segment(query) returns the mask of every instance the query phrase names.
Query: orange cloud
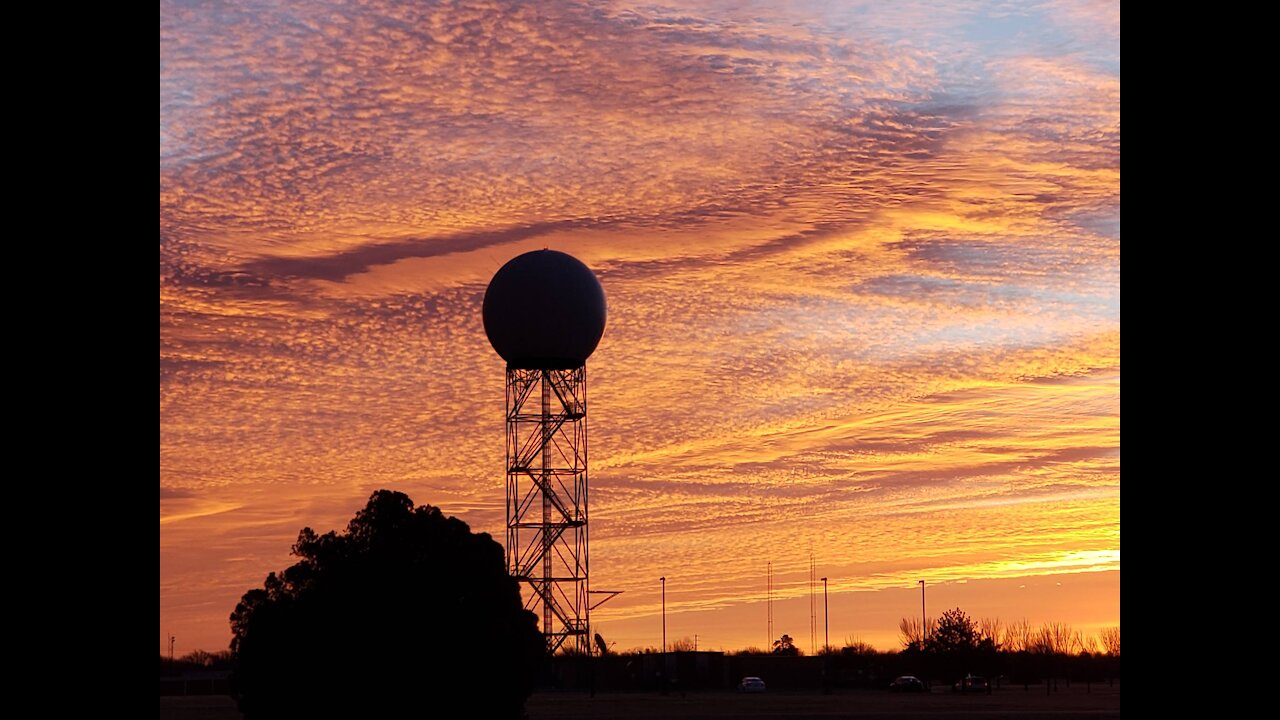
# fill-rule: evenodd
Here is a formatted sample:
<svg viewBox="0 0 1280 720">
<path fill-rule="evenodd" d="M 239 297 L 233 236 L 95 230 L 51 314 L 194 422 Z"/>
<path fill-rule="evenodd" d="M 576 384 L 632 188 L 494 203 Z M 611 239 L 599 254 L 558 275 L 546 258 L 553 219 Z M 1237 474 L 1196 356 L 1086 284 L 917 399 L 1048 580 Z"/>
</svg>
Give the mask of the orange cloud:
<svg viewBox="0 0 1280 720">
<path fill-rule="evenodd" d="M 340 527 L 373 488 L 393 487 L 502 536 L 502 366 L 485 341 L 478 312 L 486 281 L 509 256 L 544 245 L 576 253 L 600 274 L 610 301 L 609 327 L 590 367 L 594 583 L 628 591 L 601 610 L 598 621 L 639 645 L 656 600 L 648 578 L 685 572 L 669 610 L 716 626 L 726 647 L 764 643 L 755 630 L 732 631 L 759 609 L 764 557 L 780 570 L 783 597 L 800 599 L 811 546 L 843 599 L 876 597 L 885 606 L 918 577 L 966 585 L 965 601 L 1004 609 L 1016 578 L 1072 576 L 1082 624 L 1118 623 L 1119 513 L 1119 20 L 1110 3 L 1054 2 L 1012 8 L 990 3 L 558 3 L 476 2 L 276 5 L 248 0 L 214 5 L 162 2 L 160 27 L 160 477 L 161 626 L 197 648 L 226 644 L 226 617 L 239 595 L 283 564 L 298 529 Z M 877 627 L 853 624 L 839 632 L 873 637 Z"/>
</svg>

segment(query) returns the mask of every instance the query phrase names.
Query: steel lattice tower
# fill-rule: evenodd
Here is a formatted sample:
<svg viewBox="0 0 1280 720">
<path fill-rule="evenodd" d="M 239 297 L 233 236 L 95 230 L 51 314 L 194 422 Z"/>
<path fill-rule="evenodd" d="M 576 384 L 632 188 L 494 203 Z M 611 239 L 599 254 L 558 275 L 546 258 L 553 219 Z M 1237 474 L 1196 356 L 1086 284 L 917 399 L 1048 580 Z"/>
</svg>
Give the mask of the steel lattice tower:
<svg viewBox="0 0 1280 720">
<path fill-rule="evenodd" d="M 590 591 L 588 575 L 588 499 L 585 364 L 602 337 L 608 310 L 600 280 L 582 262 L 560 251 L 544 250 L 519 254 L 500 268 L 486 289 L 483 308 L 484 329 L 495 351 L 506 361 L 506 564 L 508 573 L 531 591 L 525 595 L 525 607 L 540 615 L 548 654 L 564 648 L 592 655 L 590 611 L 618 592 Z M 604 597 L 592 605 L 592 594 Z M 597 644 L 607 647 L 597 634 Z"/>
<path fill-rule="evenodd" d="M 590 654 L 587 442 L 585 365 L 570 369 L 506 369 L 506 485 L 507 531 L 506 553 L 508 573 L 530 588 L 524 606 L 540 615 L 549 654 L 568 643 L 570 647 Z"/>
</svg>

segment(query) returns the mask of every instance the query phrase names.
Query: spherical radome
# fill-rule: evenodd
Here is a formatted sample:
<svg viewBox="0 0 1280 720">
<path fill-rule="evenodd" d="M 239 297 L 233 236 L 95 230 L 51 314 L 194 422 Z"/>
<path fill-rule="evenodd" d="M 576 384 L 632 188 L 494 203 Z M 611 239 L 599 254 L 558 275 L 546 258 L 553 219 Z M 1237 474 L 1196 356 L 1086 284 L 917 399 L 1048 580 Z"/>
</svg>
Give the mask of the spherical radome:
<svg viewBox="0 0 1280 720">
<path fill-rule="evenodd" d="M 603 288 L 594 274 L 585 264 L 568 254 L 551 250 L 537 250 L 517 256 L 500 268 L 489 283 L 483 302 L 483 323 L 491 345 L 510 367 L 564 369 L 581 366 L 595 349 L 603 333 L 606 320 L 606 302 Z"/>
</svg>

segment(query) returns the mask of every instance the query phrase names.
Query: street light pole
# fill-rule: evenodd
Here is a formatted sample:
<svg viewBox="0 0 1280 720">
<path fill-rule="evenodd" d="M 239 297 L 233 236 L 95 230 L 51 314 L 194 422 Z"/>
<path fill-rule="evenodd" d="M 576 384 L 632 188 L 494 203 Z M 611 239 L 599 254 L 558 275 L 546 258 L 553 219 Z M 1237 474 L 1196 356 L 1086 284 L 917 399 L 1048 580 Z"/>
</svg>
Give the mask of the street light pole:
<svg viewBox="0 0 1280 720">
<path fill-rule="evenodd" d="M 664 656 L 667 651 L 666 626 L 665 609 L 665 576 L 659 578 L 660 579 L 662 590 L 662 627 L 663 649 Z"/>
<path fill-rule="evenodd" d="M 829 654 L 831 650 L 829 639 L 829 610 L 827 588 L 828 577 L 821 577 L 823 583 L 824 591 L 824 646 Z"/>
<path fill-rule="evenodd" d="M 921 643 L 921 649 L 923 652 L 927 633 L 927 624 L 925 608 L 925 580 L 919 580 L 921 591 L 922 613 L 922 620 L 920 641 Z"/>
</svg>

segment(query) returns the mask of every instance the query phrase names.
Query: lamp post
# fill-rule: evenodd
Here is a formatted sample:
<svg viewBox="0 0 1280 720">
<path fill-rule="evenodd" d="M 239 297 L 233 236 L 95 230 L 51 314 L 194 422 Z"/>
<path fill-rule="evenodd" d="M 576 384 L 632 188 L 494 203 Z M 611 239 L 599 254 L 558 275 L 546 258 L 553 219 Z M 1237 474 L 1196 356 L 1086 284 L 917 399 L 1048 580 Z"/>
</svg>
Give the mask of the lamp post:
<svg viewBox="0 0 1280 720">
<path fill-rule="evenodd" d="M 927 637 L 927 623 L 925 609 L 925 580 L 918 580 L 921 590 L 922 614 L 921 634 L 920 639 L 922 652 L 924 650 L 926 635 Z"/>
<path fill-rule="evenodd" d="M 662 627 L 663 649 L 664 656 L 667 651 L 666 629 L 665 608 L 665 576 L 659 578 L 660 579 L 662 590 Z"/>
<path fill-rule="evenodd" d="M 824 646 L 829 654 L 831 648 L 829 640 L 829 610 L 827 588 L 827 577 L 822 577 L 824 592 Z"/>
</svg>

